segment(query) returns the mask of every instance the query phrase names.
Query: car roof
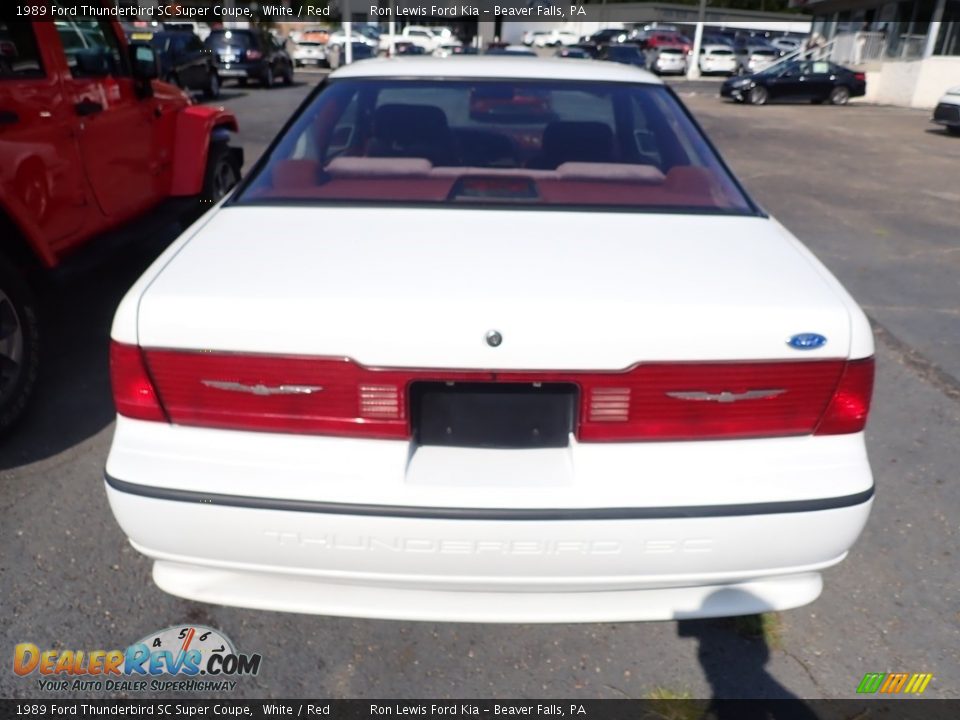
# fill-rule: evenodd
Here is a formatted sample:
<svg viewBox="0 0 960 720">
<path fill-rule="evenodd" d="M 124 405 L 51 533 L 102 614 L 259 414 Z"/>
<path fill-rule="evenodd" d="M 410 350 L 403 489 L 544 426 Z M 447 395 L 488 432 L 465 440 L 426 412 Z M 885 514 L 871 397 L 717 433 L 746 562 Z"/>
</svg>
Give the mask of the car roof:
<svg viewBox="0 0 960 720">
<path fill-rule="evenodd" d="M 599 61 L 571 64 L 560 58 L 545 58 L 487 55 L 445 58 L 417 57 L 379 58 L 345 66 L 332 73 L 331 78 L 456 78 L 558 80 L 645 83 L 653 85 L 663 85 L 662 81 L 651 73 L 631 66 Z"/>
</svg>

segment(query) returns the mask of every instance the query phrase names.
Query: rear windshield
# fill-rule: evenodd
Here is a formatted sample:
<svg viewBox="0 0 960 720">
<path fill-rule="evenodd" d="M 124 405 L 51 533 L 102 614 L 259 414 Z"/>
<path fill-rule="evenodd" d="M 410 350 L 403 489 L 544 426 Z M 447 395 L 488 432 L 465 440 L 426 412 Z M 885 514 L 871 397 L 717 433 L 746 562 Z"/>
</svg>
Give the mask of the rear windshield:
<svg viewBox="0 0 960 720">
<path fill-rule="evenodd" d="M 752 55 L 768 57 L 772 56 L 776 56 L 778 53 L 774 50 L 764 49 L 755 50 L 751 51 Z"/>
<path fill-rule="evenodd" d="M 551 81 L 403 80 L 335 80 L 299 115 L 245 185 L 237 202 L 294 201 L 312 203 L 333 202 L 471 204 L 510 204 L 528 206 L 610 206 L 641 209 L 666 208 L 752 214 L 749 203 L 668 89 L 650 84 Z"/>
<path fill-rule="evenodd" d="M 733 55 L 733 51 L 726 49 L 712 49 L 707 51 L 710 55 L 727 56 Z"/>
<path fill-rule="evenodd" d="M 214 31 L 208 37 L 207 41 L 209 45 L 216 48 L 228 46 L 243 49 L 245 49 L 255 45 L 252 34 L 246 32 L 225 30 L 227 31 Z"/>
</svg>

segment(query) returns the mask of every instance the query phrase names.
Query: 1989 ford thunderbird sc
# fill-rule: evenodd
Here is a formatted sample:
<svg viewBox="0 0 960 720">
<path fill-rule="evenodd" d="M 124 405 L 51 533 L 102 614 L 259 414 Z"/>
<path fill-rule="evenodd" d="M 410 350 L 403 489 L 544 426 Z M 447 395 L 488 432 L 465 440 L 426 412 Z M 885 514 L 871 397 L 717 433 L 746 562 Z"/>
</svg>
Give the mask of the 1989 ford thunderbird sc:
<svg viewBox="0 0 960 720">
<path fill-rule="evenodd" d="M 196 600 L 263 609 L 397 619 L 526 622 L 649 620 L 743 614 L 799 606 L 819 596 L 822 570 L 841 561 L 866 523 L 874 490 L 863 437 L 873 383 L 873 340 L 867 320 L 850 296 L 808 250 L 750 200 L 673 93 L 645 71 L 614 63 L 481 58 L 369 60 L 340 70 L 306 102 L 237 191 L 188 230 L 137 282 L 119 308 L 112 331 L 112 379 L 119 418 L 106 469 L 106 492 L 119 523 L 139 551 L 154 559 L 154 580 L 164 591 Z"/>
</svg>

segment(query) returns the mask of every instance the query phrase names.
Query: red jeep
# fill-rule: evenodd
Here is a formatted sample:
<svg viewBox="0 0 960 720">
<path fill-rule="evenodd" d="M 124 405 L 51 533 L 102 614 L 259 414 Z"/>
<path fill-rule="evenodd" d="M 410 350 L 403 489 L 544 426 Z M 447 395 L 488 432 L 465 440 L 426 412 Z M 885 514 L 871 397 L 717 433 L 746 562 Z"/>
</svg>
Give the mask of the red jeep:
<svg viewBox="0 0 960 720">
<path fill-rule="evenodd" d="M 228 145 L 229 132 L 238 130 L 235 116 L 221 108 L 195 105 L 185 92 L 157 80 L 157 61 L 151 46 L 127 42 L 119 23 L 109 20 L 71 20 L 0 23 L 0 433 L 7 429 L 25 408 L 37 376 L 39 357 L 39 327 L 36 303 L 28 279 L 59 264 L 67 254 L 86 244 L 102 232 L 137 217 L 168 198 L 196 196 L 215 203 L 239 180 L 242 152 Z"/>
</svg>

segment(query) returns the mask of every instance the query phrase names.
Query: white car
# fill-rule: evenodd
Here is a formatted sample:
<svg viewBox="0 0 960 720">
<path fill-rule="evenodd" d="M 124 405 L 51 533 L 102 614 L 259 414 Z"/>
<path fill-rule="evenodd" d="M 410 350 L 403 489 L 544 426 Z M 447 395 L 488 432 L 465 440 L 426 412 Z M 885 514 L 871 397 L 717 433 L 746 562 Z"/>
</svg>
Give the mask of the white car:
<svg viewBox="0 0 960 720">
<path fill-rule="evenodd" d="M 702 73 L 707 74 L 717 73 L 730 75 L 736 72 L 738 65 L 736 55 L 732 47 L 725 45 L 703 45 L 699 61 L 699 67 Z"/>
<path fill-rule="evenodd" d="M 363 44 L 375 49 L 379 49 L 379 41 L 371 38 L 355 30 L 352 30 L 351 37 L 353 42 Z M 346 32 L 341 28 L 330 34 L 327 43 L 329 47 L 345 45 L 346 39 Z"/>
<path fill-rule="evenodd" d="M 781 53 L 784 55 L 795 53 L 801 49 L 803 43 L 800 39 L 787 37 L 778 37 L 770 40 L 769 44 L 777 49 Z"/>
<path fill-rule="evenodd" d="M 673 93 L 646 71 L 620 64 L 505 57 L 422 58 L 373 59 L 341 69 L 304 105 L 242 186 L 188 229 L 137 281 L 119 306 L 112 329 L 111 373 L 118 418 L 105 472 L 111 509 L 135 548 L 154 560 L 153 579 L 165 591 L 198 601 L 272 610 L 411 620 L 530 622 L 665 620 L 757 613 L 808 604 L 821 593 L 821 572 L 843 560 L 867 521 L 874 493 L 863 435 L 871 397 L 874 344 L 869 323 L 853 299 L 810 251 L 750 199 Z M 425 233 L 440 218 L 458 232 Z"/>
<path fill-rule="evenodd" d="M 570 46 L 580 43 L 580 36 L 576 33 L 570 31 L 558 30 L 553 30 L 548 32 L 534 33 L 532 43 L 536 47 L 544 48 L 545 47 Z"/>
<path fill-rule="evenodd" d="M 462 44 L 448 27 L 410 26 L 403 27 L 401 33 L 391 36 L 383 33 L 379 39 L 379 46 L 381 50 L 387 50 L 392 43 L 408 42 L 421 47 L 428 53 L 432 53 L 442 46 L 458 45 Z"/>
<path fill-rule="evenodd" d="M 327 62 L 327 58 L 326 45 L 316 41 L 302 41 L 292 43 L 291 56 L 296 66 L 299 67 L 311 65 L 320 66 Z"/>
<path fill-rule="evenodd" d="M 738 58 L 737 74 L 752 74 L 761 71 L 774 64 L 779 59 L 779 51 L 769 46 L 747 46 L 735 50 Z"/>
<path fill-rule="evenodd" d="M 650 59 L 650 68 L 654 73 L 661 74 L 682 74 L 686 72 L 688 55 L 683 47 L 662 46 L 649 51 Z"/>
<path fill-rule="evenodd" d="M 932 121 L 944 126 L 948 132 L 954 135 L 960 135 L 960 86 L 950 88 L 947 92 L 939 101 L 934 111 Z"/>
</svg>

